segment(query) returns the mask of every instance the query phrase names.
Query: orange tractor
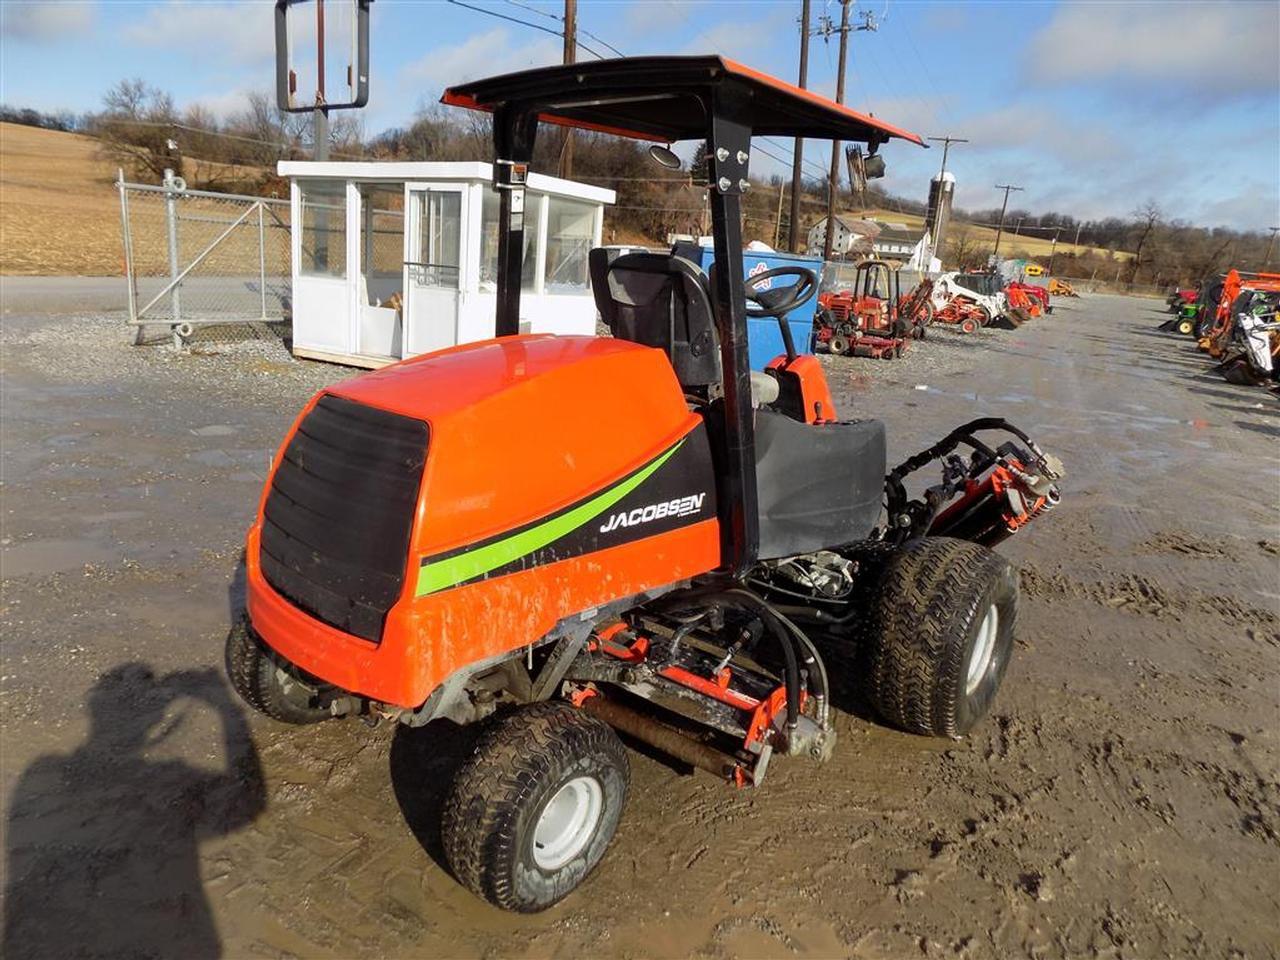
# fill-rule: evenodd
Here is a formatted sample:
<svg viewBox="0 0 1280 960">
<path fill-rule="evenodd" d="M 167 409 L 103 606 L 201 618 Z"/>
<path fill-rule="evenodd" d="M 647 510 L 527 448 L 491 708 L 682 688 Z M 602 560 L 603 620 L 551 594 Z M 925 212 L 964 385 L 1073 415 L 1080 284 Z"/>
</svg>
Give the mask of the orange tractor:
<svg viewBox="0 0 1280 960">
<path fill-rule="evenodd" d="M 988 713 L 1015 649 L 1018 571 L 991 549 L 1057 503 L 1061 464 L 1005 419 L 976 419 L 890 470 L 885 426 L 866 412 L 841 420 L 817 358 L 796 353 L 785 317 L 817 294 L 818 277 L 807 268 L 787 267 L 744 280 L 741 199 L 748 188 L 753 135 L 865 143 L 873 155 L 892 139 L 923 145 L 920 137 L 718 56 L 626 58 L 555 66 L 470 82 L 446 91 L 445 103 L 492 113 L 498 239 L 495 338 L 432 352 L 327 387 L 304 407 L 276 454 L 245 545 L 247 617 L 228 637 L 227 669 L 239 695 L 270 718 L 305 725 L 353 715 L 422 727 L 427 739 L 445 722 L 485 724 L 473 750 L 444 790 L 440 845 L 453 875 L 475 894 L 511 911 L 541 911 L 572 892 L 602 859 L 620 823 L 629 788 L 629 754 L 615 731 L 737 787 L 758 787 L 779 757 L 829 758 L 838 740 L 832 702 L 854 681 L 882 719 L 919 734 L 958 739 Z M 520 334 L 526 186 L 540 122 L 706 147 L 715 267 L 709 272 L 675 252 L 589 255 L 593 294 L 611 338 Z M 748 316 L 770 316 L 782 326 L 786 351 L 760 372 L 749 366 Z"/>
<path fill-rule="evenodd" d="M 903 354 L 910 339 L 923 339 L 928 325 L 934 317 L 931 301 L 932 281 L 925 279 L 904 297 L 901 290 L 900 270 L 881 260 L 863 260 L 855 266 L 855 281 L 851 288 L 825 292 L 819 296 L 819 310 L 815 319 L 816 341 L 831 354 L 892 359 Z"/>
<path fill-rule="evenodd" d="M 1270 273 L 1244 273 L 1232 268 L 1223 280 L 1222 291 L 1216 306 L 1213 318 L 1198 341 L 1198 347 L 1216 359 L 1224 359 L 1231 345 L 1237 319 L 1233 306 L 1243 292 L 1280 292 L 1280 274 Z"/>
</svg>

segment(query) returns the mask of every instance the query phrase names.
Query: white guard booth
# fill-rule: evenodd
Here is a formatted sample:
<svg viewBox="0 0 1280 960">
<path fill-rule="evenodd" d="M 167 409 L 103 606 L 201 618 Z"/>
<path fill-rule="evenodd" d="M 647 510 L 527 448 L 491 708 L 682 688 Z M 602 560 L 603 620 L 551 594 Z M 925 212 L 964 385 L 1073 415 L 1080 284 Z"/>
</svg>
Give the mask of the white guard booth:
<svg viewBox="0 0 1280 960">
<path fill-rule="evenodd" d="M 492 165 L 479 162 L 333 162 L 283 161 L 277 170 L 291 181 L 293 351 L 298 356 L 368 367 L 495 335 L 498 197 L 492 188 Z M 588 273 L 588 250 L 601 244 L 604 205 L 614 203 L 615 191 L 531 173 L 526 194 L 521 333 L 594 334 L 596 317 Z"/>
</svg>

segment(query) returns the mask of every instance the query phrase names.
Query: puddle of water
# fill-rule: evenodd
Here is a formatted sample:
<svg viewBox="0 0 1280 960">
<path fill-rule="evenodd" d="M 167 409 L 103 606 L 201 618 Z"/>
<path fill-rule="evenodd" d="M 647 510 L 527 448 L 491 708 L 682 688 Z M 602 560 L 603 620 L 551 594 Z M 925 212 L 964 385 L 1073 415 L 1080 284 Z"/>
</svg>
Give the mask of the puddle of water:
<svg viewBox="0 0 1280 960">
<path fill-rule="evenodd" d="M 57 572 L 81 569 L 86 563 L 103 563 L 117 558 L 116 551 L 90 540 L 46 540 L 27 542 L 0 547 L 0 577 L 7 578 L 30 576 L 43 576 Z"/>
</svg>

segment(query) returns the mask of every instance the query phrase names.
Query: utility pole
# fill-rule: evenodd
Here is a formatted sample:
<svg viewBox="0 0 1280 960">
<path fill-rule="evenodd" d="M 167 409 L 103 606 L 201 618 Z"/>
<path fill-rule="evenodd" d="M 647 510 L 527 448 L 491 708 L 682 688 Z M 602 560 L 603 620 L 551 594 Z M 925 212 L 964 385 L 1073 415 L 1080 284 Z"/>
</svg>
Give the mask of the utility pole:
<svg viewBox="0 0 1280 960">
<path fill-rule="evenodd" d="M 995 189 L 1003 189 L 1005 192 L 998 225 L 996 238 L 992 255 L 994 257 L 998 252 L 1003 229 L 1009 194 L 1012 191 L 1021 191 L 1025 189 L 1020 186 L 1004 184 L 1005 185 L 997 184 Z"/>
<path fill-rule="evenodd" d="M 968 139 L 946 136 L 933 136 L 926 138 L 931 141 L 938 142 L 942 142 L 944 146 L 939 177 L 941 178 L 946 172 L 946 166 L 950 145 L 953 143 L 970 143 Z"/>
<path fill-rule="evenodd" d="M 330 141 L 328 115 L 325 92 L 325 31 L 324 0 L 316 0 L 317 58 L 317 84 L 316 99 L 313 123 L 313 161 L 328 161 L 330 154 Z"/>
<path fill-rule="evenodd" d="M 798 252 L 800 220 L 801 215 L 800 206 L 802 187 L 803 138 L 797 137 L 794 142 L 793 155 L 792 187 L 788 249 L 793 253 Z M 800 29 L 801 43 L 800 47 L 798 84 L 801 89 L 807 89 L 808 55 L 810 32 L 810 0 L 802 0 L 802 9 L 800 21 Z"/>
<path fill-rule="evenodd" d="M 1280 227 L 1269 227 L 1270 235 L 1263 263 L 1264 272 L 1270 263 L 1273 246 L 1276 238 L 1277 233 L 1280 233 Z"/>
<path fill-rule="evenodd" d="M 774 248 L 777 249 L 780 241 L 781 216 L 784 196 L 786 186 L 785 181 L 779 183 L 779 194 L 775 224 Z"/>
<path fill-rule="evenodd" d="M 945 178 L 947 161 L 950 145 L 954 143 L 969 143 L 969 139 L 947 136 L 928 137 L 930 141 L 943 143 L 944 147 L 938 180 L 937 208 L 933 227 L 932 246 L 930 261 L 937 255 L 942 239 L 945 235 L 945 227 L 946 215 L 949 211 L 944 208 Z"/>
<path fill-rule="evenodd" d="M 872 12 L 866 11 L 861 14 L 863 23 L 855 27 L 850 24 L 850 8 L 855 0 L 841 0 L 840 47 L 839 53 L 836 102 L 843 105 L 844 100 L 849 33 L 854 30 L 874 31 L 879 28 Z M 839 179 L 839 165 L 842 143 L 833 139 L 828 188 L 827 220 L 824 238 L 823 260 L 831 260 L 834 234 L 835 212 Z M 823 16 L 820 31 L 826 40 L 831 34 L 836 31 L 829 17 Z"/>
<path fill-rule="evenodd" d="M 1056 253 L 1056 246 L 1062 226 L 1056 226 L 1054 235 L 1051 246 L 1051 252 L 1050 259 L 1047 270 L 1048 276 L 1053 277 L 1053 266 Z"/>
<path fill-rule="evenodd" d="M 1079 243 L 1080 236 L 1083 225 L 1083 221 L 1078 222 L 1074 241 L 1073 246 L 1078 247 Z M 1079 251 L 1077 249 L 1076 254 L 1078 255 Z"/>
<path fill-rule="evenodd" d="M 564 0 L 563 63 L 567 65 L 576 62 L 576 0 Z M 558 173 L 561 178 L 570 179 L 572 175 L 573 153 L 573 129 L 566 126 L 564 130 L 564 138 L 559 160 Z"/>
</svg>

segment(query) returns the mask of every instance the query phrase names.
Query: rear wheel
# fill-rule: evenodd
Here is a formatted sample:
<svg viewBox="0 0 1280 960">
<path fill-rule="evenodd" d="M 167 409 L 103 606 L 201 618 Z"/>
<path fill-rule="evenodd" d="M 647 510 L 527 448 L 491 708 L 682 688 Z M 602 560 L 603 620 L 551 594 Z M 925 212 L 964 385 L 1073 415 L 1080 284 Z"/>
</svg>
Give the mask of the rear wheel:
<svg viewBox="0 0 1280 960">
<path fill-rule="evenodd" d="M 1017 574 L 1006 560 L 979 544 L 947 538 L 925 538 L 910 542 L 886 559 L 873 607 L 865 678 L 868 700 L 887 722 L 912 733 L 959 738 L 987 713 L 1006 671 L 1012 650 L 1018 598 Z"/>
<path fill-rule="evenodd" d="M 329 706 L 336 689 L 289 667 L 270 653 L 250 629 L 246 620 L 242 617 L 228 635 L 226 647 L 226 668 L 233 687 L 246 703 L 262 714 L 280 722 L 301 725 L 319 722 L 332 716 Z"/>
<path fill-rule="evenodd" d="M 486 732 L 455 780 L 443 812 L 442 839 L 447 860 L 457 879 L 475 894 L 504 909 L 527 913 L 546 909 L 575 889 L 601 860 L 617 828 L 628 790 L 629 768 L 625 749 L 611 727 L 563 703 L 541 702 L 504 715 Z"/>
</svg>

